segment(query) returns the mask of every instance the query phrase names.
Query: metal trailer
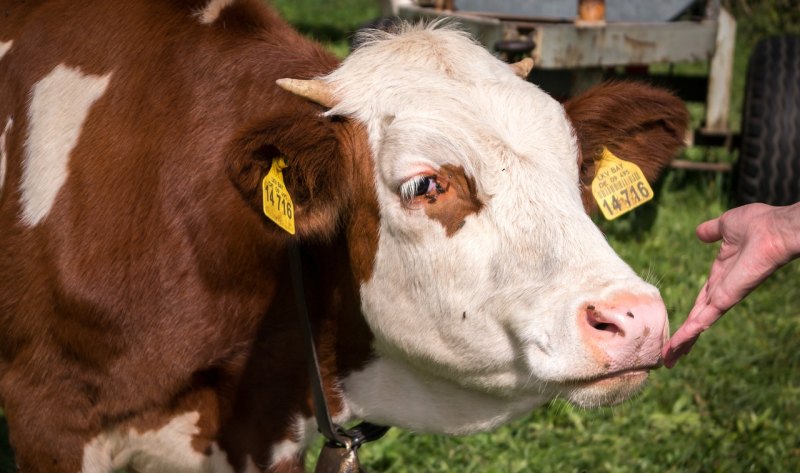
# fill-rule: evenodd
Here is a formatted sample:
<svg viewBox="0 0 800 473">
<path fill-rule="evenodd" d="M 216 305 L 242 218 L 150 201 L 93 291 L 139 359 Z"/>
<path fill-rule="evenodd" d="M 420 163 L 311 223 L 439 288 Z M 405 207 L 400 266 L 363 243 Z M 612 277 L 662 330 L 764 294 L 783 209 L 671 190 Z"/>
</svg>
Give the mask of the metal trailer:
<svg viewBox="0 0 800 473">
<path fill-rule="evenodd" d="M 604 80 L 620 78 L 642 79 L 671 89 L 686 101 L 705 103 L 705 113 L 701 126 L 687 134 L 687 145 L 723 146 L 740 151 L 734 170 L 733 197 L 737 204 L 758 201 L 782 205 L 800 201 L 800 58 L 800 38 L 788 36 L 767 39 L 757 46 L 750 60 L 740 135 L 735 135 L 728 126 L 736 26 L 735 18 L 720 5 L 720 0 L 382 0 L 383 13 L 411 20 L 453 18 L 487 48 L 506 60 L 516 60 L 523 56 L 531 56 L 535 64 L 529 79 L 557 98 L 566 99 Z M 657 64 L 697 63 L 706 60 L 709 64 L 707 76 L 677 75 L 669 67 L 660 67 L 661 73 L 652 73 L 649 66 Z M 672 167 L 726 172 L 731 170 L 730 164 L 676 160 Z"/>
</svg>

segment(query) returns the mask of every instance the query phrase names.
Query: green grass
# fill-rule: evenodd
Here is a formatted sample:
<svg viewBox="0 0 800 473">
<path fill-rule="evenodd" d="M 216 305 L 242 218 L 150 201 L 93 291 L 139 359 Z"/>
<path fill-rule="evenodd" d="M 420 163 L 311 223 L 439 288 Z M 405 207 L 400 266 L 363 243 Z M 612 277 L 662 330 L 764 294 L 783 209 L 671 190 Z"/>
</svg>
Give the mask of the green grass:
<svg viewBox="0 0 800 473">
<path fill-rule="evenodd" d="M 458 438 L 417 434 L 393 428 L 384 440 L 363 447 L 361 457 L 368 471 L 379 472 L 699 472 L 800 472 L 800 374 L 800 262 L 783 268 L 702 337 L 691 354 L 674 369 L 653 372 L 650 383 L 637 398 L 617 407 L 586 411 L 557 400 L 493 432 Z M 694 236 L 694 227 L 701 221 L 718 215 L 727 208 L 728 176 L 672 170 L 665 175 L 654 202 L 615 222 L 598 221 L 615 250 L 641 274 L 658 283 L 669 310 L 673 331 L 686 316 L 713 260 L 717 246 L 701 244 Z M 340 56 L 346 55 L 349 35 L 362 23 L 378 15 L 376 2 L 368 0 L 275 0 L 282 13 L 304 33 L 321 40 Z M 746 59 L 760 32 L 774 32 L 774 12 L 762 13 L 764 2 L 759 2 L 755 18 L 741 18 L 735 69 L 732 125 L 737 128 Z M 13 472 L 6 426 L 0 409 L 0 473 Z M 686 151 L 689 159 L 732 159 L 718 150 L 696 148 Z M 309 454 L 310 464 L 318 451 L 319 441 Z M 693 106 L 693 116 L 700 117 L 703 111 Z M 788 29 L 796 31 L 794 22 Z"/>
<path fill-rule="evenodd" d="M 365 23 L 379 16 L 379 3 L 375 0 L 271 0 L 271 2 L 292 25 L 300 31 L 324 44 L 338 56 L 343 58 L 349 51 L 349 41 L 355 31 Z"/>
</svg>

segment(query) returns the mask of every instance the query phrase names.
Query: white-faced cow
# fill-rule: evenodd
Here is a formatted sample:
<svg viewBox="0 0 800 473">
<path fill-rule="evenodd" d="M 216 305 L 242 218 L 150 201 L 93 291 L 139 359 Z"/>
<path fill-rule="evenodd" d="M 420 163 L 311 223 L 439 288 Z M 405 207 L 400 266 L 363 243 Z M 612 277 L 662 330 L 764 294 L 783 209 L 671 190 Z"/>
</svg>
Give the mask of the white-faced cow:
<svg viewBox="0 0 800 473">
<path fill-rule="evenodd" d="M 603 85 L 563 106 L 453 28 L 406 26 L 391 34 L 374 33 L 341 64 L 317 44 L 304 39 L 257 0 L 99 0 L 90 2 L 2 0 L 0 4 L 0 395 L 21 472 L 108 472 L 127 465 L 132 471 L 302 471 L 302 451 L 315 432 L 304 345 L 288 272 L 287 245 L 301 244 L 307 295 L 326 392 L 335 420 L 363 419 L 430 432 L 462 434 L 493 428 L 559 395 L 583 407 L 617 403 L 634 394 L 658 361 L 668 322 L 659 293 L 619 259 L 587 215 L 582 200 L 598 147 L 637 161 L 652 178 L 681 144 L 687 117 L 682 103 L 665 92 L 634 84 Z M 284 176 L 295 205 L 296 237 L 263 216 L 261 181 L 279 155 L 288 161 Z"/>
</svg>

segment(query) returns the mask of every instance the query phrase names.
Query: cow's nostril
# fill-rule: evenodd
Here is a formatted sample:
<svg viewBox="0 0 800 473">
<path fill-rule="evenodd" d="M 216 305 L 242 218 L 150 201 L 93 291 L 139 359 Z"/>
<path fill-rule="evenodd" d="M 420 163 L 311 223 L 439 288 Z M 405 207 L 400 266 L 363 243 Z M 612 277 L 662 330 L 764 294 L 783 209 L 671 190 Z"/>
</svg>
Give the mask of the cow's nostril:
<svg viewBox="0 0 800 473">
<path fill-rule="evenodd" d="M 615 325 L 610 323 L 600 323 L 594 326 L 594 328 L 598 330 L 612 332 L 610 333 L 615 333 L 619 332 L 619 328 Z"/>
<path fill-rule="evenodd" d="M 587 322 L 594 330 L 605 332 L 611 335 L 616 335 L 618 334 L 624 336 L 624 332 L 621 327 L 604 316 L 602 312 L 595 309 L 594 306 L 587 306 Z"/>
<path fill-rule="evenodd" d="M 624 335 L 620 327 L 613 323 L 607 322 L 599 322 L 595 321 L 593 322 L 590 318 L 590 325 L 596 330 L 606 332 L 613 335 L 620 334 Z"/>
</svg>

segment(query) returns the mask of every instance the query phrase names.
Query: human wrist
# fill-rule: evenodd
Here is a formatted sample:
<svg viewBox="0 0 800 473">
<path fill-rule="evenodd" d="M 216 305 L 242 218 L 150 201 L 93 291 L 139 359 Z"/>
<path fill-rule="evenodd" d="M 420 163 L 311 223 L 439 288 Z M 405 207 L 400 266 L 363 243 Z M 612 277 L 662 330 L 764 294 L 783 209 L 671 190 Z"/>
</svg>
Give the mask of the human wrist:
<svg viewBox="0 0 800 473">
<path fill-rule="evenodd" d="M 785 257 L 787 262 L 795 258 L 800 257 L 800 202 L 792 205 L 776 208 L 776 225 L 775 230 L 782 240 L 783 246 L 785 250 Z"/>
</svg>

